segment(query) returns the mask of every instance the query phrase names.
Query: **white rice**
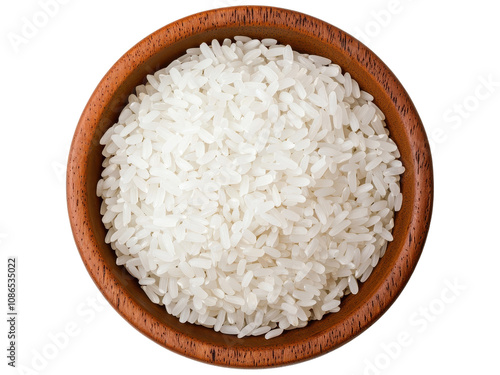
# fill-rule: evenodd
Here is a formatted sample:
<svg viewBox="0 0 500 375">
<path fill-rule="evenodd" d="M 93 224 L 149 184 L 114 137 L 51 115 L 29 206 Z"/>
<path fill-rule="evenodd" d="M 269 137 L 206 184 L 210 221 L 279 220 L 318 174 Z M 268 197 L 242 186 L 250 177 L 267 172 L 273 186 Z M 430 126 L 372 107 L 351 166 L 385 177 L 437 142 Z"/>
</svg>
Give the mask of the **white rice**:
<svg viewBox="0 0 500 375">
<path fill-rule="evenodd" d="M 385 127 L 383 114 L 349 74 L 324 57 L 300 54 L 272 39 L 259 40 L 235 36 L 235 42 L 228 39 L 188 50 L 187 54 L 147 78 L 147 83 L 137 87 L 116 123 L 102 137 L 104 159 L 102 177 L 97 186 L 97 195 L 103 198 L 101 212 L 107 232 L 106 240 L 116 252 L 118 265 L 123 265 L 135 277 L 148 297 L 184 322 L 199 324 L 238 337 L 262 335 L 269 339 L 341 308 L 341 298 L 350 293 L 355 294 L 370 274 L 392 239 L 393 215 L 404 203 L 398 180 L 404 170 L 397 147 Z"/>
</svg>

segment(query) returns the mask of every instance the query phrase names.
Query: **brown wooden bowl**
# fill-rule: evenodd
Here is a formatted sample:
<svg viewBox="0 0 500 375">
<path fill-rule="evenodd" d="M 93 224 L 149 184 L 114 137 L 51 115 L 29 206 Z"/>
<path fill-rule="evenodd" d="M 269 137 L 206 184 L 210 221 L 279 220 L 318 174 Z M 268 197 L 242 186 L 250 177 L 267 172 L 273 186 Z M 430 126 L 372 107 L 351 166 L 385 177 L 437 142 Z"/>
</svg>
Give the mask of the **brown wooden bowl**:
<svg viewBox="0 0 500 375">
<path fill-rule="evenodd" d="M 430 149 L 422 123 L 410 98 L 396 77 L 376 55 L 356 39 L 328 23 L 304 14 L 279 8 L 254 6 L 243 6 L 213 10 L 189 16 L 164 27 L 145 38 L 131 49 L 112 67 L 99 84 L 86 106 L 76 129 L 69 156 L 67 175 L 67 201 L 72 230 L 79 252 L 88 271 L 100 290 L 115 309 L 138 330 L 161 345 L 183 355 L 213 364 L 238 367 L 254 367 L 284 365 L 314 357 L 336 348 L 352 339 L 376 321 L 395 300 L 405 286 L 419 259 L 429 227 L 433 197 L 433 179 Z M 124 268 L 115 264 L 115 253 L 104 241 L 106 231 L 101 221 L 100 200 L 96 195 L 96 184 L 100 177 L 103 156 L 99 140 L 106 130 L 115 123 L 130 94 L 137 85 L 145 82 L 146 75 L 166 66 L 169 62 L 185 53 L 186 49 L 214 39 L 230 38 L 238 35 L 244 35 L 256 38 L 274 38 L 300 52 L 328 57 L 352 75 L 363 89 L 375 96 L 375 102 L 386 115 L 388 128 L 401 153 L 401 159 L 406 169 L 400 183 L 404 198 L 402 210 L 395 216 L 394 241 L 390 243 L 385 255 L 356 295 L 350 295 L 342 300 L 340 312 L 328 315 L 319 321 L 314 321 L 303 328 L 287 331 L 276 339 L 267 340 L 262 337 L 249 337 L 241 339 L 188 323 L 183 324 L 166 312 L 164 307 L 152 303 Z"/>
</svg>

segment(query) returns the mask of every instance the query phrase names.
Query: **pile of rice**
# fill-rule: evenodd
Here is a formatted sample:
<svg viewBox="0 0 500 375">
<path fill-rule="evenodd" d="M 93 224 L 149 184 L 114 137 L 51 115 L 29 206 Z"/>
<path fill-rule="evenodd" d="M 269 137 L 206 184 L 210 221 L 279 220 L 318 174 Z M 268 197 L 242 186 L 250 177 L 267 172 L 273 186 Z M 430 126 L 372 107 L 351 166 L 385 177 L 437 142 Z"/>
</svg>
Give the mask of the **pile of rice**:
<svg viewBox="0 0 500 375">
<path fill-rule="evenodd" d="M 299 53 L 273 39 L 254 40 L 244 36 L 187 50 L 185 55 L 147 78 L 148 83 L 137 87 L 116 123 L 102 137 L 104 159 L 102 177 L 97 186 L 97 195 L 102 198 L 102 221 L 108 230 L 106 240 L 116 252 L 118 265 L 124 265 L 153 302 L 162 305 L 182 322 L 190 322 L 240 337 L 265 334 L 266 339 L 278 336 L 285 330 L 306 326 L 311 319 L 320 319 L 327 313 L 339 311 L 342 296 L 358 293 L 358 283 L 367 279 L 392 239 L 393 216 L 402 206 L 399 178 L 404 171 L 397 146 L 390 138 L 384 122 L 384 115 L 373 103 L 373 97 L 360 89 L 358 83 L 327 58 Z"/>
</svg>

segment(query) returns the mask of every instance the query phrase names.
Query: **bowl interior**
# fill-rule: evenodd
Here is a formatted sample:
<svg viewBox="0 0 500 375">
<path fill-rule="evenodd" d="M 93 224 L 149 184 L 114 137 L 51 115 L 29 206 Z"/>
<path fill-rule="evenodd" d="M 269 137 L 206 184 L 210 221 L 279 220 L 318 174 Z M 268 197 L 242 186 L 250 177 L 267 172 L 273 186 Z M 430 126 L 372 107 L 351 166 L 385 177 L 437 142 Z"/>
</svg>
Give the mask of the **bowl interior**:
<svg viewBox="0 0 500 375">
<path fill-rule="evenodd" d="M 391 94 L 391 87 L 385 87 L 380 83 L 385 77 L 375 79 L 377 65 L 387 69 L 380 74 L 393 74 L 378 60 L 373 64 L 373 54 L 356 40 L 332 27 L 335 32 L 330 37 L 314 38 L 315 30 L 306 31 L 299 27 L 279 27 L 264 20 L 259 25 L 251 24 L 246 25 L 230 24 L 214 27 L 206 26 L 190 35 L 174 38 L 175 29 L 167 26 L 144 40 L 125 55 L 110 71 L 117 71 L 126 65 L 126 59 L 137 65 L 131 72 L 115 74 L 120 80 L 116 89 L 110 90 L 110 99 L 99 115 L 94 125 L 81 125 L 87 121 L 82 115 L 79 126 L 85 127 L 82 131 L 91 132 L 87 136 L 90 140 L 84 147 L 85 170 L 77 173 L 83 173 L 85 186 L 82 191 L 85 209 L 85 224 L 94 243 L 82 250 L 84 238 L 78 238 L 77 225 L 72 222 L 75 237 L 83 259 L 95 282 L 117 311 L 142 332 L 166 347 L 185 355 L 219 364 L 242 366 L 260 366 L 289 363 L 323 353 L 348 341 L 365 329 L 385 311 L 400 292 L 407 280 L 397 280 L 396 273 L 410 275 L 421 251 L 410 251 L 408 244 L 408 229 L 412 224 L 412 218 L 415 213 L 418 166 L 415 157 L 416 145 L 411 142 L 409 126 L 401 116 L 401 111 Z M 103 155 L 99 140 L 107 129 L 117 121 L 119 114 L 136 86 L 145 82 L 146 75 L 155 72 L 183 54 L 187 49 L 215 39 L 231 38 L 238 34 L 256 38 L 274 38 L 300 52 L 328 57 L 355 78 L 363 89 L 375 97 L 374 103 L 386 114 L 386 122 L 391 136 L 398 145 L 406 171 L 401 180 L 401 187 L 404 199 L 402 209 L 395 217 L 394 240 L 367 281 L 360 286 L 359 293 L 343 298 L 340 312 L 327 315 L 320 321 L 312 321 L 304 328 L 288 331 L 273 340 L 266 340 L 262 337 L 250 337 L 239 339 L 199 326 L 181 323 L 161 306 L 152 303 L 123 266 L 117 266 L 115 253 L 104 241 L 106 231 L 101 221 L 100 209 L 101 201 L 96 195 L 96 186 L 102 170 Z M 155 41 L 160 36 L 174 40 L 165 48 L 157 48 Z M 266 359 L 261 354 L 270 350 L 282 358 Z M 378 302 L 377 295 L 383 287 L 387 290 L 388 296 Z M 143 60 L 138 63 L 133 53 L 145 51 Z M 320 336 L 326 338 L 324 345 L 311 339 Z M 302 343 L 310 341 L 314 347 L 307 351 Z M 395 283 L 399 286 L 393 290 L 386 286 Z M 406 257 L 408 270 L 400 261 Z M 233 354 L 228 355 L 224 348 L 229 348 Z M 295 348 L 285 353 L 282 348 Z M 98 100 L 95 93 L 91 100 Z M 207 353 L 205 347 L 213 348 Z M 73 172 L 68 168 L 68 177 Z M 104 79 L 100 85 L 107 85 Z M 395 268 L 397 262 L 402 268 Z M 198 355 L 198 350 L 205 352 Z"/>
</svg>

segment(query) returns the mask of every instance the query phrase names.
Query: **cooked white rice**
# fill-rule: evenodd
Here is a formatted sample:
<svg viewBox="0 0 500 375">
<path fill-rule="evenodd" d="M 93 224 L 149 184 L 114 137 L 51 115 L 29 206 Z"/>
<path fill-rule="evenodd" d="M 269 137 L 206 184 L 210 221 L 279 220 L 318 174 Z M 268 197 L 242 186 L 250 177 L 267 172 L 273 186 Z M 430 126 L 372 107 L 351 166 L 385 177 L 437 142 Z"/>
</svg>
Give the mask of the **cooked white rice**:
<svg viewBox="0 0 500 375">
<path fill-rule="evenodd" d="M 103 199 L 101 210 L 103 224 L 108 229 L 106 240 L 116 252 L 118 265 L 123 265 L 135 277 L 148 297 L 184 322 L 202 325 L 224 333 L 238 336 L 261 335 L 271 339 L 286 330 L 305 326 L 309 320 L 320 319 L 327 313 L 340 311 L 342 296 L 358 293 L 359 283 L 367 279 L 392 240 L 393 216 L 403 205 L 398 176 L 404 172 L 397 146 L 390 138 L 384 122 L 384 114 L 373 104 L 371 95 L 361 90 L 357 82 L 327 58 L 299 53 L 273 39 L 258 40 L 235 36 L 235 42 L 228 39 L 188 50 L 187 54 L 147 78 L 148 83 L 137 87 L 116 123 L 102 137 L 104 159 L 102 177 L 97 186 L 97 195 Z"/>
</svg>

